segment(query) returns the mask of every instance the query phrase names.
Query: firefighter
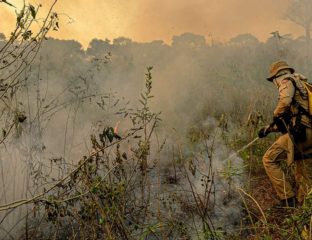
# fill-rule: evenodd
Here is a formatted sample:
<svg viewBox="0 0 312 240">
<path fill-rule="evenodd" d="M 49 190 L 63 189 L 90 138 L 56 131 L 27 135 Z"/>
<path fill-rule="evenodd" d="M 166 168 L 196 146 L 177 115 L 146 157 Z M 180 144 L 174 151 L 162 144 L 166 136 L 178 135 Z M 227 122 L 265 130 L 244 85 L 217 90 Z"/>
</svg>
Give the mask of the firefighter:
<svg viewBox="0 0 312 240">
<path fill-rule="evenodd" d="M 273 114 L 273 122 L 269 125 L 259 130 L 258 135 L 261 138 L 265 137 L 272 132 L 281 132 L 282 134 L 265 153 L 263 157 L 263 164 L 266 172 L 281 201 L 276 207 L 294 207 L 298 203 L 302 203 L 305 196 L 311 190 L 312 168 L 312 131 L 311 118 L 308 107 L 308 96 L 307 91 L 304 86 L 303 82 L 308 80 L 303 75 L 296 73 L 294 69 L 288 65 L 284 60 L 272 63 L 269 70 L 269 76 L 267 80 L 273 83 L 278 88 L 279 94 L 278 102 Z M 281 168 L 280 161 L 287 160 L 287 167 L 294 166 L 294 172 L 297 188 L 293 189 L 290 183 L 285 177 L 285 175 Z"/>
</svg>

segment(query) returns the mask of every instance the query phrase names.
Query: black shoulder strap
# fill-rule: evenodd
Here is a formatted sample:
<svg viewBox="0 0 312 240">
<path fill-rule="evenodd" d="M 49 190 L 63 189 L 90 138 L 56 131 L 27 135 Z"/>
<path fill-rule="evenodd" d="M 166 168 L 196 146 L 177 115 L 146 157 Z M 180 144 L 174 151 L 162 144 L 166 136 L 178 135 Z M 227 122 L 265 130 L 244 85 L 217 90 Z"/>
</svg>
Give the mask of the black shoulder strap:
<svg viewBox="0 0 312 240">
<path fill-rule="evenodd" d="M 299 90 L 297 86 L 296 82 L 294 78 L 290 76 L 289 75 L 286 79 L 290 80 L 295 88 L 295 90 L 296 90 L 300 91 Z"/>
</svg>

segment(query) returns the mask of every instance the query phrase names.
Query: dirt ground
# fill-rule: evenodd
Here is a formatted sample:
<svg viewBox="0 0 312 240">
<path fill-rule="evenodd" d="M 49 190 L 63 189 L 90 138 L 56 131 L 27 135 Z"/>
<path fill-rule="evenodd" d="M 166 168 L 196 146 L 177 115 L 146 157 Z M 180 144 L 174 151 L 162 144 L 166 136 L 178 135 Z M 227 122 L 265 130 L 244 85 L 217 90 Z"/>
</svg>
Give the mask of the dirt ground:
<svg viewBox="0 0 312 240">
<path fill-rule="evenodd" d="M 286 239 L 280 235 L 279 226 L 282 226 L 285 219 L 293 213 L 295 209 L 291 208 L 282 208 L 284 209 L 275 208 L 274 206 L 279 203 L 278 197 L 264 169 L 260 167 L 257 171 L 251 174 L 250 183 L 250 187 L 249 192 L 251 195 L 257 202 L 261 208 L 266 218 L 267 224 L 267 229 L 264 228 L 262 223 L 264 220 L 263 216 L 257 205 L 253 200 L 249 199 L 247 201 L 248 206 L 253 223 L 251 222 L 250 217 L 248 221 L 251 229 L 257 226 L 261 227 L 249 232 L 251 233 L 247 238 L 251 240 L 256 239 L 275 239 L 273 240 Z M 259 238 L 262 234 L 262 236 L 266 235 L 272 238 Z"/>
</svg>

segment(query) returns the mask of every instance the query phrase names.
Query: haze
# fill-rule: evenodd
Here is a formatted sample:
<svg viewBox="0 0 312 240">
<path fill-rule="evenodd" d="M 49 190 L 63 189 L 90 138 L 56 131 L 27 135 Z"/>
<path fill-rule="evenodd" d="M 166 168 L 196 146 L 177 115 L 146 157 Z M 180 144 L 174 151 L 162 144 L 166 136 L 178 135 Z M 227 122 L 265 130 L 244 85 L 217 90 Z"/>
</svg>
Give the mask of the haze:
<svg viewBox="0 0 312 240">
<path fill-rule="evenodd" d="M 61 31 L 52 33 L 52 37 L 63 39 L 74 39 L 80 41 L 85 48 L 93 38 L 112 39 L 122 36 L 127 37 L 139 42 L 151 41 L 156 39 L 171 43 L 172 36 L 187 32 L 191 32 L 205 36 L 208 42 L 212 39 L 223 42 L 242 33 L 250 33 L 254 35 L 263 42 L 270 36 L 270 32 L 278 30 L 283 34 L 292 33 L 295 37 L 303 34 L 302 29 L 284 18 L 284 14 L 289 4 L 289 0 L 264 0 L 260 1 L 256 0 L 143 0 L 111 0 L 101 1 L 91 0 L 87 1 L 79 0 L 59 0 L 56 9 L 61 15 Z M 5 6 L 0 9 L 0 27 L 1 31 L 8 35 L 14 25 L 15 12 L 13 8 Z M 52 3 L 52 0 L 37 0 L 31 2 L 35 4 L 42 3 L 45 9 Z M 20 8 L 22 0 L 10 0 L 13 4 Z M 70 23 L 69 17 L 75 21 Z"/>
</svg>

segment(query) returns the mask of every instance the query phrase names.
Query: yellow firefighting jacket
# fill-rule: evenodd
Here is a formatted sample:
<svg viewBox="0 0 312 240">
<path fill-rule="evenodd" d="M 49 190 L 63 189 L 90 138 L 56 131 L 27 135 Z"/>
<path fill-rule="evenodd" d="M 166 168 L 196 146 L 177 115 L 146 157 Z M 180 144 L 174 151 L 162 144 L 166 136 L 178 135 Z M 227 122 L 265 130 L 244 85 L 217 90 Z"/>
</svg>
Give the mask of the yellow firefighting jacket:
<svg viewBox="0 0 312 240">
<path fill-rule="evenodd" d="M 277 87 L 279 92 L 279 96 L 277 105 L 274 111 L 274 117 L 280 117 L 286 115 L 290 111 L 292 115 L 298 115 L 298 104 L 306 111 L 308 111 L 308 102 L 307 93 L 303 85 L 302 81 L 306 81 L 306 79 L 303 75 L 294 73 L 296 74 L 286 74 L 279 77 L 273 80 L 274 83 Z M 301 117 L 301 123 L 307 127 L 311 127 L 311 121 L 309 117 L 305 113 Z M 304 93 L 306 94 L 304 97 Z"/>
</svg>

